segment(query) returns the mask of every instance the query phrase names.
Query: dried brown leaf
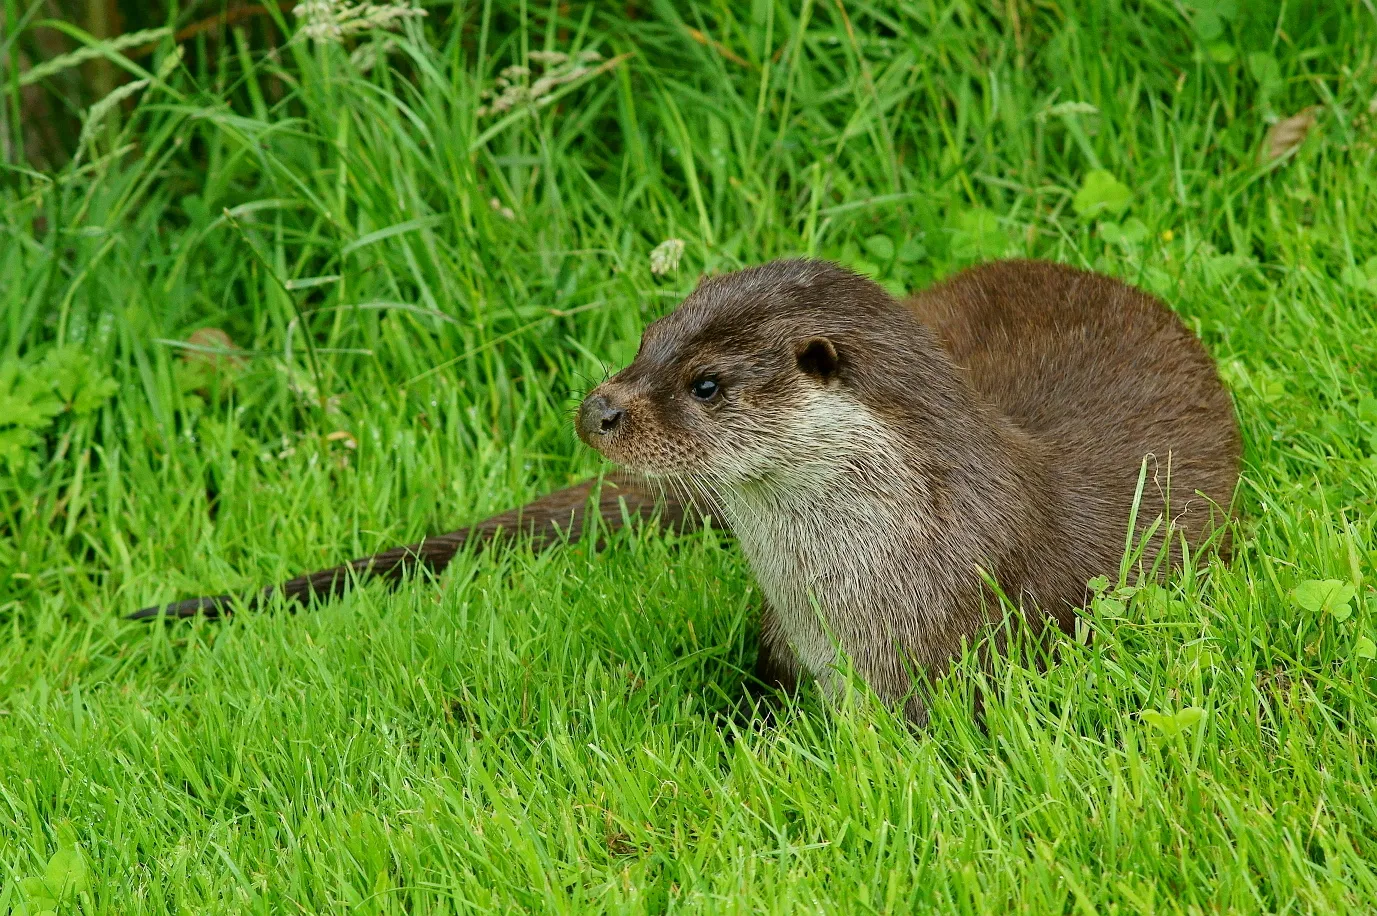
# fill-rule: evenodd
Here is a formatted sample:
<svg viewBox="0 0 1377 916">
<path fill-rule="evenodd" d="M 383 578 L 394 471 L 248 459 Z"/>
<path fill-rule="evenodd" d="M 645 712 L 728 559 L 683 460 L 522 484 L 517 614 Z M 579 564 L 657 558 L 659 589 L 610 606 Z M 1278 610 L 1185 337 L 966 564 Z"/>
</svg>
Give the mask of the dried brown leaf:
<svg viewBox="0 0 1377 916">
<path fill-rule="evenodd" d="M 244 361 L 238 348 L 226 332 L 218 328 L 209 327 L 196 330 L 188 336 L 187 341 L 191 348 L 182 349 L 180 355 L 186 363 L 202 363 L 214 366 L 228 365 L 237 368 L 243 365 Z"/>
<path fill-rule="evenodd" d="M 1277 122 L 1269 130 L 1261 154 L 1262 163 L 1271 162 L 1293 153 L 1304 141 L 1315 123 L 1319 106 L 1310 106 L 1292 116 Z"/>
</svg>

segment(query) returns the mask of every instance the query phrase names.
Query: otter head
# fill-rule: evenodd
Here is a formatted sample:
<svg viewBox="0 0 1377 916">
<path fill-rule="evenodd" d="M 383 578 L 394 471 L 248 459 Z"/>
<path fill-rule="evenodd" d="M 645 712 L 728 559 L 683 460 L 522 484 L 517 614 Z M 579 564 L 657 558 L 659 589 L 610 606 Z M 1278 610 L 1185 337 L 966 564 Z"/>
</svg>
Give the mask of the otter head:
<svg viewBox="0 0 1377 916">
<path fill-rule="evenodd" d="M 647 327 L 634 362 L 586 395 L 576 423 L 580 438 L 613 462 L 652 477 L 695 478 L 719 487 L 741 485 L 782 473 L 792 477 L 810 461 L 836 464 L 837 452 L 874 431 L 873 418 L 863 404 L 888 366 L 911 366 L 915 351 L 935 350 L 930 337 L 911 315 L 876 284 L 831 264 L 815 261 L 781 261 L 705 280 L 670 314 Z"/>
</svg>

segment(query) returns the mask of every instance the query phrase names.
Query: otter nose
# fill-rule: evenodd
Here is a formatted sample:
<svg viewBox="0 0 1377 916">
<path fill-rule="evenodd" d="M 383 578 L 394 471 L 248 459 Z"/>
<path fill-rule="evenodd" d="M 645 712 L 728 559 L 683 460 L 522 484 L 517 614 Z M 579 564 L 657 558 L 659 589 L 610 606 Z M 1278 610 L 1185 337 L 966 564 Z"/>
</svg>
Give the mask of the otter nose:
<svg viewBox="0 0 1377 916">
<path fill-rule="evenodd" d="M 579 419 L 580 431 L 586 436 L 603 436 L 611 433 L 617 428 L 625 414 L 624 410 L 613 405 L 603 394 L 592 394 L 585 399 L 581 407 Z"/>
</svg>

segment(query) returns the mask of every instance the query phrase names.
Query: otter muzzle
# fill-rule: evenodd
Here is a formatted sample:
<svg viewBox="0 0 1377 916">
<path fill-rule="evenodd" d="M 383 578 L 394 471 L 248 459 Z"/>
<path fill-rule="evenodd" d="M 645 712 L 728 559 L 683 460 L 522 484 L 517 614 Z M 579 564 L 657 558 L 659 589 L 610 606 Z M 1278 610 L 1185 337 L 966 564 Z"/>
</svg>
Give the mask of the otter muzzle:
<svg viewBox="0 0 1377 916">
<path fill-rule="evenodd" d="M 615 404 L 604 395 L 595 391 L 585 398 L 580 408 L 577 423 L 577 430 L 580 437 L 585 443 L 598 449 L 606 437 L 617 431 L 622 424 L 625 416 L 625 410 Z"/>
</svg>

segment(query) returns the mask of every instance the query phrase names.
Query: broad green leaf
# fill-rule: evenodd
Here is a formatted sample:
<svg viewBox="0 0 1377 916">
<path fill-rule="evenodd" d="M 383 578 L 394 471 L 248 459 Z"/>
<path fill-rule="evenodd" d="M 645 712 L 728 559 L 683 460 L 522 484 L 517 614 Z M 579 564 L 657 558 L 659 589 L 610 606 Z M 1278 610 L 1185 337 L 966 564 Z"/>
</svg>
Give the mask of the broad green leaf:
<svg viewBox="0 0 1377 916">
<path fill-rule="evenodd" d="M 28 393 L 21 389 L 18 393 L 0 394 L 0 424 L 11 425 L 33 429 L 46 428 L 52 417 L 62 412 L 63 404 L 47 393 L 34 394 Z"/>
<path fill-rule="evenodd" d="M 877 234 L 869 237 L 864 244 L 866 251 L 878 261 L 885 262 L 891 261 L 895 254 L 895 245 L 889 237 Z"/>
<path fill-rule="evenodd" d="M 1116 618 L 1120 618 L 1124 616 L 1126 611 L 1126 605 L 1124 601 L 1118 598 L 1102 597 L 1097 597 L 1094 602 L 1095 609 L 1107 617 Z"/>
<path fill-rule="evenodd" d="M 888 279 L 881 282 L 882 287 L 896 299 L 901 299 L 908 295 L 911 291 L 903 281 L 896 279 Z"/>
<path fill-rule="evenodd" d="M 1220 656 L 1206 643 L 1202 641 L 1186 646 L 1182 654 L 1182 660 L 1189 667 L 1197 667 L 1203 670 L 1207 670 L 1216 667 L 1220 664 Z"/>
<path fill-rule="evenodd" d="M 84 858 L 76 848 L 68 848 L 57 851 L 46 865 L 44 881 L 50 890 L 60 901 L 85 891 L 89 888 L 88 870 Z"/>
<path fill-rule="evenodd" d="M 873 280 L 877 280 L 882 272 L 881 267 L 875 263 L 862 259 L 857 259 L 849 265 L 850 269 L 860 274 Z"/>
<path fill-rule="evenodd" d="M 42 368 L 48 375 L 54 387 L 63 401 L 70 401 L 87 374 L 89 360 L 85 354 L 69 346 L 50 352 L 43 361 Z"/>
<path fill-rule="evenodd" d="M 1147 239 L 1150 233 L 1145 223 L 1135 217 L 1126 220 L 1122 223 L 1106 222 L 1100 224 L 1099 229 L 1100 235 L 1107 241 L 1114 244 L 1129 245 L 1140 243 Z"/>
<path fill-rule="evenodd" d="M 84 415 L 100 407 L 112 396 L 118 391 L 118 383 L 107 377 L 89 382 L 80 389 L 71 403 L 71 410 L 78 415 Z"/>
<path fill-rule="evenodd" d="M 1354 651 L 1355 656 L 1365 659 L 1372 659 L 1377 658 L 1377 646 L 1372 639 L 1366 636 L 1362 636 L 1355 642 Z"/>
<path fill-rule="evenodd" d="M 1230 63 L 1237 57 L 1237 51 L 1233 45 L 1224 41 L 1217 41 L 1209 44 L 1206 49 L 1211 59 L 1217 63 L 1224 64 Z"/>
<path fill-rule="evenodd" d="M 44 879 L 36 876 L 21 879 L 19 885 L 30 911 L 37 913 L 56 908 L 58 901 L 48 887 Z"/>
<path fill-rule="evenodd" d="M 1199 707 L 1186 707 L 1174 713 L 1166 713 L 1153 710 L 1146 710 L 1140 713 L 1140 718 L 1150 726 L 1168 738 L 1174 737 L 1196 726 L 1205 717 L 1205 711 Z"/>
<path fill-rule="evenodd" d="M 1247 57 L 1247 62 L 1249 71 L 1264 93 L 1274 92 L 1281 88 L 1283 82 L 1280 68 L 1276 59 L 1272 54 L 1265 52 L 1250 52 Z"/>
<path fill-rule="evenodd" d="M 18 462 L 24 453 L 41 441 L 40 437 L 31 430 L 23 428 L 12 428 L 10 429 L 0 429 L 0 461 Z"/>
<path fill-rule="evenodd" d="M 1008 241 L 999 224 L 998 219 L 994 213 L 983 207 L 963 211 L 956 217 L 952 231 L 952 253 L 958 258 L 971 258 L 1001 256 Z"/>
<path fill-rule="evenodd" d="M 912 263 L 920 261 L 927 256 L 927 249 L 919 239 L 909 238 L 902 242 L 898 249 L 897 256 L 898 261 L 902 263 Z"/>
<path fill-rule="evenodd" d="M 1351 583 L 1330 579 L 1324 580 L 1307 580 L 1297 585 L 1291 592 L 1292 599 L 1300 608 L 1316 613 L 1330 613 L 1339 623 L 1345 620 L 1353 613 L 1349 603 L 1357 594 L 1357 590 Z"/>
<path fill-rule="evenodd" d="M 74 347 L 65 347 L 48 354 L 43 363 L 42 370 L 48 373 L 52 383 L 62 401 L 78 414 L 88 413 L 102 405 L 117 390 L 118 385 L 93 362 L 88 354 Z"/>
<path fill-rule="evenodd" d="M 1235 276 L 1247 268 L 1256 266 L 1256 260 L 1246 254 L 1232 253 L 1227 254 L 1217 253 L 1212 253 L 1201 258 L 1199 262 L 1203 273 L 1210 282 L 1221 282 Z"/>
<path fill-rule="evenodd" d="M 1072 201 L 1075 212 L 1084 218 L 1090 218 L 1104 214 L 1121 215 L 1129 206 L 1133 197 L 1130 189 L 1107 170 L 1097 169 L 1087 173 L 1079 190 Z"/>
<path fill-rule="evenodd" d="M 1377 398 L 1369 397 L 1364 397 L 1359 400 L 1357 412 L 1360 421 L 1372 424 L 1377 425 Z"/>
<path fill-rule="evenodd" d="M 1207 43 L 1214 42 L 1223 35 L 1226 21 L 1233 20 L 1237 15 L 1238 9 L 1235 0 L 1196 0 L 1188 5 L 1193 9 L 1192 24 L 1198 38 Z"/>
</svg>

